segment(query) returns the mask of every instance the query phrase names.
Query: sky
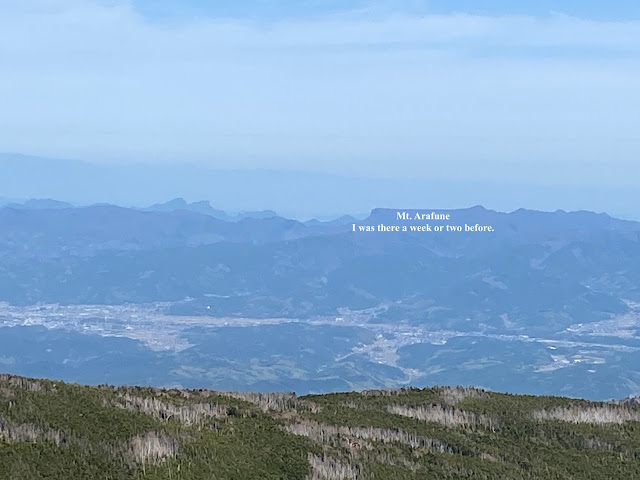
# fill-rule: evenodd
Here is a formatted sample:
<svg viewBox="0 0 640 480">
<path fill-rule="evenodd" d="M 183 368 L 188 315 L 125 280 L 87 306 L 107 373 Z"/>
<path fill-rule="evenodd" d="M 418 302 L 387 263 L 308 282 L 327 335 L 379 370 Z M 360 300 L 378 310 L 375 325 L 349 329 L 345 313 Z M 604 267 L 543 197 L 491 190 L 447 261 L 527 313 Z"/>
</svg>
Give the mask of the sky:
<svg viewBox="0 0 640 480">
<path fill-rule="evenodd" d="M 257 169 L 288 170 L 379 181 L 433 181 L 526 186 L 588 191 L 599 188 L 629 192 L 640 187 L 640 117 L 640 2 L 461 0 L 414 1 L 260 0 L 215 1 L 123 0 L 0 0 L 0 152 L 79 160 L 101 165 L 176 165 L 238 170 Z M 562 192 L 553 199 L 562 207 Z"/>
</svg>

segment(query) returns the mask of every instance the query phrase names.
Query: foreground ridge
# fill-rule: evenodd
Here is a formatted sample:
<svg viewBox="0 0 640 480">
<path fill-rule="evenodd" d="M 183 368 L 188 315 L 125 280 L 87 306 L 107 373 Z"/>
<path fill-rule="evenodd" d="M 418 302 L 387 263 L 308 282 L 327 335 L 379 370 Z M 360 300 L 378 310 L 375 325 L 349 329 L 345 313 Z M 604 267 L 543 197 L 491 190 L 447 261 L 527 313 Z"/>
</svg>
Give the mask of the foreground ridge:
<svg viewBox="0 0 640 480">
<path fill-rule="evenodd" d="M 640 474 L 640 409 L 636 401 L 596 402 L 568 398 L 513 395 L 460 387 L 403 388 L 299 397 L 293 393 L 247 393 L 141 387 L 88 386 L 2 374 L 0 378 L 0 478 L 131 479 L 396 479 L 453 478 L 505 479 L 544 478 L 639 478 Z"/>
</svg>

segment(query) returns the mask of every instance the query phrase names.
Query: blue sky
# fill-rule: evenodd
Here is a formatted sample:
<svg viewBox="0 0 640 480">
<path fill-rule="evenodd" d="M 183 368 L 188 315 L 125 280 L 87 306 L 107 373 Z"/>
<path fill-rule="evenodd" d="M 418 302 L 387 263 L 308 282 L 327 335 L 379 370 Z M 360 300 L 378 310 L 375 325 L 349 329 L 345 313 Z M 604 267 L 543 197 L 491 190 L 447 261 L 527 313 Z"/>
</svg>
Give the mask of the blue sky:
<svg viewBox="0 0 640 480">
<path fill-rule="evenodd" d="M 640 4 L 634 0 L 617 0 L 612 3 L 599 0 L 524 0 L 520 1 L 506 0 L 403 0 L 380 2 L 373 2 L 365 0 L 350 1 L 326 0 L 244 0 L 229 1 L 225 0 L 185 0 L 181 2 L 170 0 L 135 0 L 134 4 L 136 8 L 150 18 L 202 15 L 248 18 L 260 18 L 307 17 L 324 13 L 342 11 L 346 9 L 362 9 L 381 8 L 414 14 L 446 14 L 462 12 L 473 14 L 504 15 L 525 15 L 546 16 L 553 12 L 560 12 L 569 15 L 600 20 L 627 20 L 640 18 Z"/>
<path fill-rule="evenodd" d="M 518 183 L 523 185 L 639 188 L 640 136 L 637 129 L 640 97 L 640 1 L 528 1 L 267 1 L 69 0 L 0 0 L 0 151 L 88 161 L 103 164 L 194 164 L 221 169 L 286 169 L 362 178 Z"/>
</svg>

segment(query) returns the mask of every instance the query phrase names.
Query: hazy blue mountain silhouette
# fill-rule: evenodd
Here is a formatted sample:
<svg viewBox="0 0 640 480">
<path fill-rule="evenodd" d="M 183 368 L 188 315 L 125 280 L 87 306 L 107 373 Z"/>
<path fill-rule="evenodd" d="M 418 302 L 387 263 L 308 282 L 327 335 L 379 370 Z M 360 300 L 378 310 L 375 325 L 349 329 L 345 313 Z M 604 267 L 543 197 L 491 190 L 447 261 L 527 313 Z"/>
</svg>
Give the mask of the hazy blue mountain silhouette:
<svg viewBox="0 0 640 480">
<path fill-rule="evenodd" d="M 154 164 L 152 168 L 144 162 L 96 163 L 0 153 L 0 171 L 2 175 L 1 196 L 16 198 L 40 197 L 53 198 L 84 205 L 101 202 L 140 207 L 187 195 L 191 198 L 208 200 L 218 209 L 237 212 L 271 209 L 285 215 L 306 218 L 319 215 L 336 217 L 341 214 L 366 212 L 379 205 L 408 206 L 458 207 L 477 203 L 480 198 L 484 204 L 506 209 L 527 205 L 543 209 L 572 209 L 587 208 L 610 211 L 628 218 L 640 219 L 638 208 L 629 199 L 638 197 L 638 187 L 623 187 L 558 185 L 554 186 L 498 181 L 475 180 L 456 181 L 439 179 L 351 178 L 322 172 L 254 169 L 250 170 L 223 170 L 196 163 Z"/>
<path fill-rule="evenodd" d="M 165 203 L 155 204 L 142 210 L 146 211 L 169 212 L 180 210 L 185 210 L 203 214 L 227 221 L 238 221 L 244 218 L 267 218 L 276 217 L 277 213 L 272 210 L 252 211 L 243 211 L 233 215 L 229 214 L 223 210 L 213 208 L 209 201 L 204 200 L 196 202 L 188 203 L 182 198 L 176 198 Z"/>
<path fill-rule="evenodd" d="M 637 297 L 640 283 L 640 224 L 586 212 L 539 212 L 520 210 L 506 214 L 477 207 L 450 211 L 453 224 L 492 224 L 495 233 L 442 232 L 438 234 L 353 232 L 351 225 L 338 222 L 304 224 L 280 217 L 248 218 L 231 222 L 183 209 L 147 212 L 106 205 L 71 209 L 0 209 L 0 245 L 4 275 L 0 299 L 21 304 L 41 302 L 106 303 L 177 301 L 174 312 L 209 315 L 208 307 L 223 315 L 282 316 L 292 317 L 336 313 L 341 306 L 356 309 L 386 305 L 379 319 L 400 318 L 414 322 L 432 322 L 467 328 L 464 319 L 473 316 L 489 324 L 505 313 L 521 317 L 547 311 L 562 311 L 565 324 L 626 311 L 622 298 Z M 395 209 L 377 209 L 357 225 L 426 223 L 422 221 L 397 221 Z M 224 297 L 211 301 L 209 293 Z"/>
<path fill-rule="evenodd" d="M 75 206 L 69 203 L 51 199 L 30 199 L 21 203 L 9 202 L 6 206 L 11 208 L 18 209 L 53 209 L 72 208 Z"/>
<path fill-rule="evenodd" d="M 452 225 L 492 225 L 495 232 L 360 232 L 358 226 L 444 224 L 438 221 L 397 220 L 397 210 L 430 214 L 431 210 L 377 209 L 361 221 L 348 216 L 330 222 L 301 222 L 277 216 L 223 220 L 207 213 L 210 205 L 177 200 L 151 211 L 105 205 L 70 208 L 0 208 L 0 301 L 19 307 L 42 304 L 112 305 L 125 311 L 130 305 L 163 302 L 165 313 L 188 316 L 180 334 L 190 346 L 182 351 L 152 351 L 136 340 L 92 337 L 90 325 L 107 328 L 120 317 L 77 317 L 71 332 L 62 331 L 68 317 L 56 317 L 53 330 L 21 324 L 7 338 L 3 362 L 17 373 L 79 379 L 86 382 L 171 382 L 220 388 L 289 389 L 320 391 L 405 384 L 409 370 L 415 383 L 462 383 L 530 393 L 559 393 L 601 398 L 637 393 L 639 344 L 635 328 L 640 300 L 640 224 L 589 212 L 542 212 L 526 210 L 504 213 L 477 207 L 449 211 Z M 394 344 L 391 356 L 378 360 L 361 351 L 387 339 Z M 293 323 L 236 327 L 233 322 L 245 319 L 289 318 Z M 412 329 L 455 333 L 454 337 L 421 338 Z M 225 327 L 207 327 L 211 317 L 228 319 Z M 570 330 L 583 323 L 592 329 L 582 335 Z"/>
</svg>

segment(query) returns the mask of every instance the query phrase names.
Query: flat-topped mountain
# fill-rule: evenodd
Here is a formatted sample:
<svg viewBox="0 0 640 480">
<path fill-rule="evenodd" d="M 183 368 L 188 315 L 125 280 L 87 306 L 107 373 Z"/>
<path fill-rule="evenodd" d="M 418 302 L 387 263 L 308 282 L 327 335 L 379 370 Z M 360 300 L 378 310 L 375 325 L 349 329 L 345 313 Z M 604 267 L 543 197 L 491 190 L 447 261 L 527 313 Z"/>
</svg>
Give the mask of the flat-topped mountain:
<svg viewBox="0 0 640 480">
<path fill-rule="evenodd" d="M 227 221 L 238 221 L 247 218 L 269 218 L 278 216 L 276 212 L 272 210 L 252 211 L 245 211 L 234 214 L 229 214 L 222 210 L 213 208 L 209 201 L 200 201 L 189 203 L 181 198 L 177 198 L 165 203 L 159 204 L 155 204 L 142 210 L 151 211 L 169 212 L 179 210 L 185 210 L 212 216 L 219 219 Z"/>
</svg>

